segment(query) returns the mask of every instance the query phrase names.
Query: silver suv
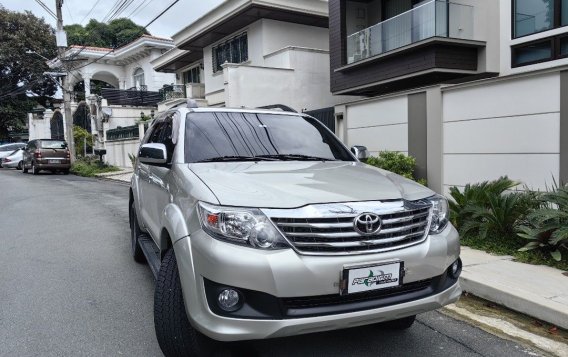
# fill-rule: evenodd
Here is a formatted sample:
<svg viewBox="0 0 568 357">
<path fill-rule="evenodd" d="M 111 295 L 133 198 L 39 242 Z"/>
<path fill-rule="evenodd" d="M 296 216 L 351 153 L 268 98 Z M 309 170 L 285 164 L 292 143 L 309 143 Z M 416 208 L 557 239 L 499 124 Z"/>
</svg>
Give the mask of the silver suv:
<svg viewBox="0 0 568 357">
<path fill-rule="evenodd" d="M 154 315 L 158 342 L 166 356 L 207 356 L 224 342 L 271 338 L 374 324 L 394 329 L 409 328 L 418 314 L 455 302 L 462 293 L 457 280 L 461 270 L 459 236 L 448 220 L 447 199 L 426 188 L 395 174 L 360 163 L 367 153 L 365 147 L 346 148 L 333 133 L 312 117 L 288 111 L 211 108 L 197 108 L 191 105 L 172 109 L 160 115 L 149 128 L 141 144 L 130 190 L 131 253 L 137 262 L 148 262 L 156 278 Z"/>
</svg>

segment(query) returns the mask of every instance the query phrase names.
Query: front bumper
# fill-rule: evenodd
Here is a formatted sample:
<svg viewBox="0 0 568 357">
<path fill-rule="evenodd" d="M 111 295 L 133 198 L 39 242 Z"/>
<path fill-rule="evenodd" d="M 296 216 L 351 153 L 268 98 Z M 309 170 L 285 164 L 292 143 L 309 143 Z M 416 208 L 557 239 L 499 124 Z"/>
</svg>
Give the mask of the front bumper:
<svg viewBox="0 0 568 357">
<path fill-rule="evenodd" d="M 286 336 L 353 327 L 387 321 L 430 311 L 454 302 L 460 297 L 461 290 L 457 282 L 431 294 L 385 306 L 377 305 L 368 309 L 296 318 L 292 316 L 277 319 L 272 316 L 262 319 L 224 317 L 212 311 L 206 297 L 205 280 L 264 293 L 279 298 L 307 297 L 339 294 L 340 273 L 346 265 L 384 262 L 396 260 L 404 261 L 405 271 L 404 284 L 445 276 L 448 267 L 459 258 L 459 245 L 458 234 L 450 225 L 442 234 L 428 238 L 424 243 L 404 249 L 377 254 L 348 256 L 309 256 L 299 255 L 292 250 L 264 251 L 233 245 L 215 240 L 202 231 L 195 232 L 190 238 L 181 239 L 174 245 L 188 316 L 193 326 L 206 335 L 216 340 L 225 341 L 251 340 Z"/>
</svg>

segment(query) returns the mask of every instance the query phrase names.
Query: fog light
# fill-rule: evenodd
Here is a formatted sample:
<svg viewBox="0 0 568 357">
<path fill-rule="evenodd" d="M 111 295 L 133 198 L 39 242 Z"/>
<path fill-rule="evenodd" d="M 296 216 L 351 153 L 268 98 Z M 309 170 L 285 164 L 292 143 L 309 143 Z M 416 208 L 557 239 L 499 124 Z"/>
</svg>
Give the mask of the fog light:
<svg viewBox="0 0 568 357">
<path fill-rule="evenodd" d="M 225 289 L 221 291 L 218 297 L 218 303 L 220 308 L 226 311 L 234 311 L 238 309 L 240 300 L 239 293 L 232 289 Z"/>
<path fill-rule="evenodd" d="M 459 276 L 461 272 L 462 268 L 462 264 L 461 259 L 458 259 L 452 264 L 449 270 L 449 274 L 451 278 L 457 279 Z"/>
</svg>

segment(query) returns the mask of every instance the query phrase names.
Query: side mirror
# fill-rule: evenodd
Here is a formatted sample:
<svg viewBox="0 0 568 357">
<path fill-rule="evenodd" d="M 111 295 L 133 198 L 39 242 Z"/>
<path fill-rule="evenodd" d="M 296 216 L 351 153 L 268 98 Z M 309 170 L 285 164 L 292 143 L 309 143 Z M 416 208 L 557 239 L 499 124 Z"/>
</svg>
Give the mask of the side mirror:
<svg viewBox="0 0 568 357">
<path fill-rule="evenodd" d="M 351 152 L 355 155 L 357 159 L 364 162 L 365 161 L 369 158 L 369 153 L 367 147 L 363 146 L 354 146 L 352 147 L 351 148 Z"/>
<path fill-rule="evenodd" d="M 165 144 L 153 143 L 151 144 L 145 144 L 140 147 L 139 154 L 138 156 L 141 163 L 152 165 L 165 165 L 167 162 L 167 150 Z"/>
</svg>

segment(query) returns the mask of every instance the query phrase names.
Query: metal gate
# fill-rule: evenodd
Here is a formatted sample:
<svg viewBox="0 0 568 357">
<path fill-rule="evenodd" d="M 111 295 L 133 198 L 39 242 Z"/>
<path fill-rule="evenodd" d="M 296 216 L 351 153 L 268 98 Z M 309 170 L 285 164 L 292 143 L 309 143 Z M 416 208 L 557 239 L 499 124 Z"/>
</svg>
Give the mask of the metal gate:
<svg viewBox="0 0 568 357">
<path fill-rule="evenodd" d="M 303 113 L 310 115 L 317 119 L 321 122 L 333 132 L 335 133 L 335 118 L 334 107 L 328 107 L 330 108 L 317 109 L 319 110 L 307 111 Z"/>
</svg>

